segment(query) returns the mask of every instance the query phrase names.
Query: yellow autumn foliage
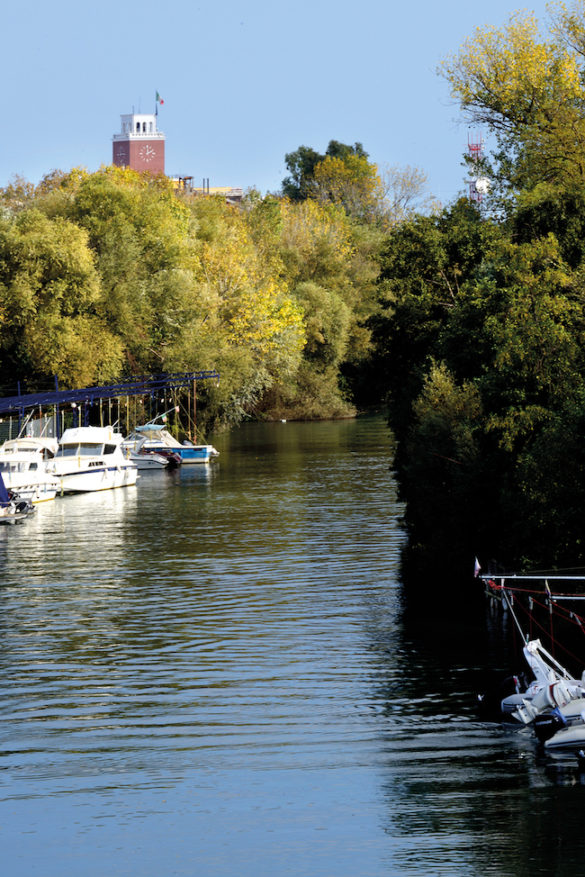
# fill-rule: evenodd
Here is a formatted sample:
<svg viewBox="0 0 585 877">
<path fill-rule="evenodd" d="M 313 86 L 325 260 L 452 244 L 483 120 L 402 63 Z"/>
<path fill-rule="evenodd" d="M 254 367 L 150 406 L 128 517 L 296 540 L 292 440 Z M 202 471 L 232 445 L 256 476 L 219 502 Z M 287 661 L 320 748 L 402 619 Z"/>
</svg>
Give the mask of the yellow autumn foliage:
<svg viewBox="0 0 585 877">
<path fill-rule="evenodd" d="M 264 262 L 240 216 L 236 214 L 223 225 L 222 233 L 213 239 L 201 241 L 195 271 L 195 280 L 206 288 L 208 299 L 214 302 L 216 319 L 223 328 L 223 336 L 230 345 L 251 347 L 259 355 L 267 355 L 276 350 L 282 335 L 286 334 L 290 355 L 300 354 L 305 340 L 301 310 L 289 295 L 286 283 L 272 270 L 274 266 Z"/>
<path fill-rule="evenodd" d="M 516 12 L 504 28 L 490 27 L 477 28 L 473 37 L 465 41 L 458 54 L 445 59 L 441 68 L 451 85 L 454 95 L 460 100 L 462 107 L 490 121 L 496 121 L 495 113 L 501 114 L 503 125 L 506 119 L 527 118 L 530 114 L 543 110 L 551 103 L 561 106 L 585 97 L 578 60 L 574 52 L 558 39 L 544 40 L 540 37 L 538 21 L 533 14 Z"/>
<path fill-rule="evenodd" d="M 582 178 L 585 174 L 585 94 L 583 57 L 585 45 L 585 4 L 580 0 L 568 10 L 562 2 L 551 7 L 553 18 L 547 34 L 543 34 L 535 15 L 525 12 L 515 12 L 504 27 L 480 27 L 460 48 L 459 52 L 446 58 L 439 69 L 450 85 L 453 93 L 470 123 L 486 125 L 493 131 L 509 156 L 515 155 L 516 166 L 533 179 Z"/>
<path fill-rule="evenodd" d="M 324 160 L 315 166 L 314 175 L 316 189 L 315 198 L 322 203 L 330 202 L 342 206 L 348 215 L 361 219 L 371 219 L 380 213 L 384 197 L 383 186 L 377 172 L 377 167 L 362 156 L 350 154 L 344 157 L 326 156 Z"/>
</svg>

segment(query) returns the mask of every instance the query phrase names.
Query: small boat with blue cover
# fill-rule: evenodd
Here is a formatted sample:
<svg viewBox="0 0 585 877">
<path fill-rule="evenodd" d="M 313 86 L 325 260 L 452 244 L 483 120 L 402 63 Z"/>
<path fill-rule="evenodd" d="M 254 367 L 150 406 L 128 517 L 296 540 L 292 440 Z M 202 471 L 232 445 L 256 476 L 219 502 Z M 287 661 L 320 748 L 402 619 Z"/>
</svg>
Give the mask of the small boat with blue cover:
<svg viewBox="0 0 585 877">
<path fill-rule="evenodd" d="M 15 524 L 21 522 L 35 511 L 33 504 L 29 501 L 20 497 L 12 491 L 8 490 L 5 485 L 0 471 L 0 524 Z"/>
<path fill-rule="evenodd" d="M 211 444 L 194 444 L 188 441 L 181 443 L 171 435 L 164 425 L 150 422 L 144 425 L 137 426 L 133 432 L 124 439 L 123 446 L 125 450 L 133 450 L 139 442 L 142 454 L 152 452 L 166 454 L 171 453 L 179 456 L 182 464 L 194 464 L 209 463 L 213 458 L 218 456 L 219 452 Z"/>
</svg>

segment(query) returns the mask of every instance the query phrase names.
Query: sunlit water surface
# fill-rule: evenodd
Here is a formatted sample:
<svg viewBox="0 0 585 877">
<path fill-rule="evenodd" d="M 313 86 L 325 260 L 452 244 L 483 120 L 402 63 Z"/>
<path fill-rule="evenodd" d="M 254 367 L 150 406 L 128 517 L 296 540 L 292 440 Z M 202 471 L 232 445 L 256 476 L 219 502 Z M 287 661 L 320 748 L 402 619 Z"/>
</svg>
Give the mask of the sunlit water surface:
<svg viewBox="0 0 585 877">
<path fill-rule="evenodd" d="M 144 473 L 135 488 L 55 500 L 21 526 L 0 528 L 0 830 L 4 873 L 13 877 L 214 875 L 295 875 L 349 877 L 388 875 L 583 875 L 585 786 L 571 767 L 554 768 L 540 760 L 531 737 L 478 722 L 473 703 L 483 671 L 505 666 L 504 640 L 484 616 L 460 623 L 461 607 L 437 620 L 404 613 L 399 559 L 404 537 L 392 471 L 392 441 L 381 419 L 335 423 L 250 425 L 213 439 L 222 455 L 212 467 L 186 467 L 176 473 Z"/>
</svg>

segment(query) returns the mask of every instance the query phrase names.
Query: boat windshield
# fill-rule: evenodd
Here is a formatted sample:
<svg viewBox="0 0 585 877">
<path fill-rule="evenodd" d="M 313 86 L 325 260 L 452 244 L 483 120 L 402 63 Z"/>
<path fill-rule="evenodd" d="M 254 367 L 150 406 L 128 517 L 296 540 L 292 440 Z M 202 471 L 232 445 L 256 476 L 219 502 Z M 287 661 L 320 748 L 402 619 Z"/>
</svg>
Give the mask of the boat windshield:
<svg viewBox="0 0 585 877">
<path fill-rule="evenodd" d="M 162 425 L 156 424 L 145 424 L 147 425 L 137 426 L 134 432 L 129 438 L 140 439 L 145 439 L 149 442 L 172 447 L 181 447 L 180 442 L 176 439 Z"/>
<path fill-rule="evenodd" d="M 103 444 L 99 443 L 84 443 L 80 444 L 77 443 L 69 445 L 62 445 L 55 456 L 60 457 L 85 456 L 97 456 L 101 454 L 103 449 Z"/>
<path fill-rule="evenodd" d="M 31 463 L 28 461 L 20 461 L 4 461 L 0 462 L 0 472 L 26 472 L 32 469 L 37 469 L 37 463 Z"/>
<path fill-rule="evenodd" d="M 78 445 L 74 444 L 75 445 L 67 445 L 61 446 L 57 452 L 56 457 L 71 457 L 77 455 Z"/>
<path fill-rule="evenodd" d="M 83 456 L 97 456 L 103 454 L 103 444 L 99 443 L 82 443 L 79 447 L 79 454 Z"/>
<path fill-rule="evenodd" d="M 138 437 L 147 437 L 152 439 L 156 438 L 160 438 L 163 432 L 163 428 L 159 426 L 155 425 L 146 425 L 144 426 L 140 426 L 136 428 L 135 433 Z"/>
<path fill-rule="evenodd" d="M 15 446 L 11 447 L 9 446 L 2 449 L 3 453 L 8 454 L 12 454 L 17 453 L 19 454 L 24 453 L 28 453 L 33 454 L 38 453 L 38 448 L 34 447 L 24 446 Z"/>
</svg>

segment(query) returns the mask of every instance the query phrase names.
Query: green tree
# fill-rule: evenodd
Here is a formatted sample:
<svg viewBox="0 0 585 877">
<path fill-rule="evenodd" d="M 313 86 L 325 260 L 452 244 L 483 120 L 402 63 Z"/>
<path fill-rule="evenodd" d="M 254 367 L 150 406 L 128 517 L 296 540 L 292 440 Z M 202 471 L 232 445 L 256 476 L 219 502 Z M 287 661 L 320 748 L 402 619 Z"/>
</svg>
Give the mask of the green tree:
<svg viewBox="0 0 585 877">
<path fill-rule="evenodd" d="M 290 174 L 282 182 L 282 194 L 292 201 L 302 201 L 313 194 L 314 188 L 314 181 L 313 177 L 315 166 L 323 160 L 324 156 L 320 154 L 310 147 L 300 146 L 297 150 L 285 155 L 285 164 Z"/>
<path fill-rule="evenodd" d="M 125 346 L 128 365 L 132 371 L 144 372 L 165 370 L 166 349 L 174 343 L 189 305 L 189 289 L 185 282 L 185 272 L 190 267 L 189 230 L 189 212 L 164 181 L 153 181 L 128 170 L 108 168 L 82 179 L 67 209 L 67 215 L 88 232 L 90 245 L 96 254 L 103 291 L 103 315 Z"/>
<path fill-rule="evenodd" d="M 0 346 L 7 369 L 20 377 L 24 371 L 31 379 L 56 373 L 64 386 L 78 386 L 115 376 L 121 365 L 121 346 L 100 315 L 101 287 L 86 233 L 64 218 L 48 219 L 37 210 L 23 210 L 14 220 L 4 222 L 0 227 Z"/>
<path fill-rule="evenodd" d="M 310 197 L 315 197 L 316 187 L 314 176 L 316 167 L 328 158 L 335 159 L 345 163 L 349 158 L 368 159 L 361 143 L 357 143 L 352 146 L 331 139 L 324 155 L 307 146 L 301 146 L 295 151 L 285 155 L 285 163 L 290 175 L 283 180 L 282 187 L 282 194 L 293 202 L 302 201 Z"/>
<path fill-rule="evenodd" d="M 464 554 L 482 526 L 484 503 L 490 502 L 489 475 L 482 432 L 482 400 L 479 392 L 472 382 L 458 383 L 446 365 L 431 360 L 420 394 L 414 401 L 409 429 L 405 434 L 399 457 L 401 488 L 407 500 L 406 515 L 412 538 L 412 547 L 421 546 L 432 556 L 439 557 L 448 544 L 451 555 Z"/>
<path fill-rule="evenodd" d="M 393 229 L 388 236 L 382 250 L 379 289 L 380 311 L 372 316 L 370 323 L 376 348 L 375 369 L 379 381 L 386 390 L 393 412 L 393 425 L 398 434 L 408 422 L 411 403 L 421 390 L 430 356 L 442 357 L 439 343 L 460 301 L 463 287 L 489 257 L 501 233 L 497 224 L 483 219 L 473 205 L 461 199 L 450 208 L 435 216 L 420 216 Z M 459 363 L 457 354 L 453 360 L 456 377 L 467 377 L 466 367 Z M 473 336 L 464 335 L 464 350 L 469 351 Z M 476 361 L 472 350 L 465 358 L 467 363 Z"/>
</svg>

